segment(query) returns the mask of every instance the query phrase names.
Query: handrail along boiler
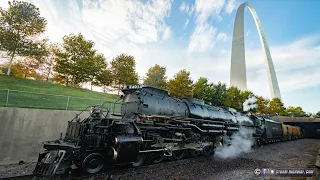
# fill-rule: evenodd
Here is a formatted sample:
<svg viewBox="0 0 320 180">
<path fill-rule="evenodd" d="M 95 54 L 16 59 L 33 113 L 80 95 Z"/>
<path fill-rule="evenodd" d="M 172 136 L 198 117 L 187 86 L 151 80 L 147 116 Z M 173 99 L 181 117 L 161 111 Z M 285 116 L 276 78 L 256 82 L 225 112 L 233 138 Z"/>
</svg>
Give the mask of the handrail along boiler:
<svg viewBox="0 0 320 180">
<path fill-rule="evenodd" d="M 123 93 L 121 107 L 121 114 L 111 114 L 111 108 L 105 108 L 105 103 L 98 106 L 91 107 L 90 113 L 88 117 L 81 120 L 79 114 L 68 123 L 67 130 L 64 138 L 53 141 L 47 141 L 43 143 L 45 151 L 39 154 L 38 162 L 34 171 L 34 175 L 65 175 L 71 172 L 80 172 L 83 174 L 92 174 L 99 173 L 118 165 L 128 165 L 136 167 L 145 164 L 150 164 L 159 163 L 165 160 L 178 160 L 187 157 L 195 157 L 200 155 L 209 156 L 214 153 L 214 149 L 223 144 L 229 143 L 227 140 L 242 127 L 253 129 L 253 135 L 256 145 L 272 142 L 288 140 L 302 137 L 300 128 L 283 124 L 283 123 L 265 118 L 238 112 L 233 109 L 224 107 L 215 107 L 201 100 L 192 98 L 181 99 L 169 96 L 167 91 L 151 87 L 129 86 L 122 90 Z M 88 110 L 88 106 L 83 112 Z"/>
</svg>

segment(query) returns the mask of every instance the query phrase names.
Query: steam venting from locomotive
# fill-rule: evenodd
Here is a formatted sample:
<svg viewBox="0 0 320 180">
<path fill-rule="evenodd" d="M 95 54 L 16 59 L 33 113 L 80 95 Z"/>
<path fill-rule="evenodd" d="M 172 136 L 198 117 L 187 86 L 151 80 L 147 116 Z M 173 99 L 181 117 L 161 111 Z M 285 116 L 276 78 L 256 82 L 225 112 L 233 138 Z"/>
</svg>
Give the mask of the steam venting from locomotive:
<svg viewBox="0 0 320 180">
<path fill-rule="evenodd" d="M 229 138 L 228 136 L 224 137 L 224 145 L 220 147 L 219 146 L 216 150 L 215 156 L 223 159 L 234 158 L 235 158 L 245 153 L 247 153 L 251 152 L 255 139 L 253 138 L 254 130 L 252 129 L 247 128 L 243 126 L 240 126 L 239 131 L 234 134 Z M 257 107 L 257 103 L 256 105 L 257 99 L 253 96 L 249 96 L 247 100 L 243 103 L 243 111 L 249 111 Z M 241 118 L 237 119 L 241 121 Z"/>
<path fill-rule="evenodd" d="M 252 96 L 248 96 L 250 97 L 243 103 L 243 111 L 247 111 L 252 110 L 252 109 L 257 108 L 257 103 L 256 105 L 257 100 L 256 97 Z"/>
<path fill-rule="evenodd" d="M 251 152 L 252 146 L 254 144 L 254 140 L 253 136 L 254 130 L 243 127 L 240 127 L 238 132 L 232 135 L 230 139 L 226 137 L 225 136 L 224 142 L 231 142 L 229 143 L 224 143 L 224 145 L 216 149 L 215 156 L 223 159 L 234 158 L 235 158 L 245 153 L 247 153 Z"/>
</svg>

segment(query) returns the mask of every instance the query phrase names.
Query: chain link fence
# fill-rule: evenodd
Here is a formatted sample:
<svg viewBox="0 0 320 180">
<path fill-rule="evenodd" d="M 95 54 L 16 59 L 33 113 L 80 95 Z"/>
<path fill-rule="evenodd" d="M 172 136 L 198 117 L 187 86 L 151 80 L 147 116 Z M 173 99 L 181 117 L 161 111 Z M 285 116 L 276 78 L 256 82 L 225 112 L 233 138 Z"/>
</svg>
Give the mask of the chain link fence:
<svg viewBox="0 0 320 180">
<path fill-rule="evenodd" d="M 29 108 L 44 109 L 67 110 L 73 110 L 80 111 L 86 108 L 91 105 L 98 105 L 107 101 L 103 99 L 84 98 L 80 97 L 68 96 L 53 94 L 41 93 L 24 91 L 4 89 L 0 89 L 0 107 L 14 107 Z M 110 101 L 105 104 L 111 108 L 113 113 L 120 113 L 121 107 L 121 103 L 117 102 L 112 102 Z"/>
</svg>

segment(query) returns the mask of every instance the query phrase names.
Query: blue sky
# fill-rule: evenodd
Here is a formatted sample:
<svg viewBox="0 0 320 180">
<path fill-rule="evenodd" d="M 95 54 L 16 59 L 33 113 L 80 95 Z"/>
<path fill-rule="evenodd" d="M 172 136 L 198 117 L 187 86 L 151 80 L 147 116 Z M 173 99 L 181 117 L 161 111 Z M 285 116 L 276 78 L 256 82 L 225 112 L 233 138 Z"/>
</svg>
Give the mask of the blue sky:
<svg viewBox="0 0 320 180">
<path fill-rule="evenodd" d="M 48 21 L 46 35 L 54 42 L 61 42 L 62 36 L 72 33 L 83 33 L 86 38 L 94 41 L 98 50 L 105 54 L 108 61 L 121 53 L 131 54 L 135 57 L 137 70 L 142 79 L 147 69 L 157 63 L 167 68 L 167 78 L 172 78 L 179 70 L 184 69 L 190 71 L 194 82 L 201 76 L 207 77 L 211 82 L 223 81 L 229 85 L 230 71 L 231 45 L 234 20 L 237 8 L 244 1 L 232 0 L 128 0 L 27 0 L 40 8 L 41 13 Z M 315 113 L 320 110 L 320 22 L 318 24 L 320 1 L 315 0 L 251 0 L 250 2 L 257 12 L 267 39 L 276 71 L 283 102 L 287 106 L 302 106 L 304 110 Z M 246 7 L 245 16 L 245 33 L 246 55 L 248 89 L 259 95 L 270 98 L 270 93 L 264 59 L 257 30 L 250 12 Z M 6 1 L 0 1 L 0 6 L 7 8 Z"/>
</svg>

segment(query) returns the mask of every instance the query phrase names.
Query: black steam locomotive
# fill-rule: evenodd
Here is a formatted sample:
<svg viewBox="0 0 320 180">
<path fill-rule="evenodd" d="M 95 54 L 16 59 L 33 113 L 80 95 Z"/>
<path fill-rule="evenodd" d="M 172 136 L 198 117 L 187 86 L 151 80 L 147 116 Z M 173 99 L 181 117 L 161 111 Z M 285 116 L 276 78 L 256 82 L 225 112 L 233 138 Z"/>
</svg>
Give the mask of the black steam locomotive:
<svg viewBox="0 0 320 180">
<path fill-rule="evenodd" d="M 230 108 L 220 107 L 215 107 L 198 99 L 180 99 L 169 96 L 167 91 L 149 87 L 132 86 L 123 89 L 124 96 L 122 96 L 121 115 L 111 114 L 110 108 L 105 108 L 104 104 L 92 108 L 88 117 L 82 120 L 77 115 L 73 120 L 69 121 L 65 137 L 57 140 L 44 142 L 44 146 L 45 152 L 39 154 L 38 162 L 34 172 L 35 175 L 63 175 L 75 172 L 80 172 L 83 174 L 92 174 L 99 173 L 112 168 L 118 165 L 128 165 L 136 167 L 146 164 L 150 164 L 159 163 L 165 160 L 178 160 L 187 157 L 195 157 L 200 155 L 207 156 L 213 155 L 216 148 L 223 145 L 230 144 L 230 137 L 244 127 L 253 130 L 252 136 L 255 140 L 255 145 L 276 141 L 291 139 L 301 137 L 300 129 L 296 126 L 293 134 L 293 127 L 284 125 L 282 123 L 261 117 L 246 114 L 238 112 Z"/>
</svg>

